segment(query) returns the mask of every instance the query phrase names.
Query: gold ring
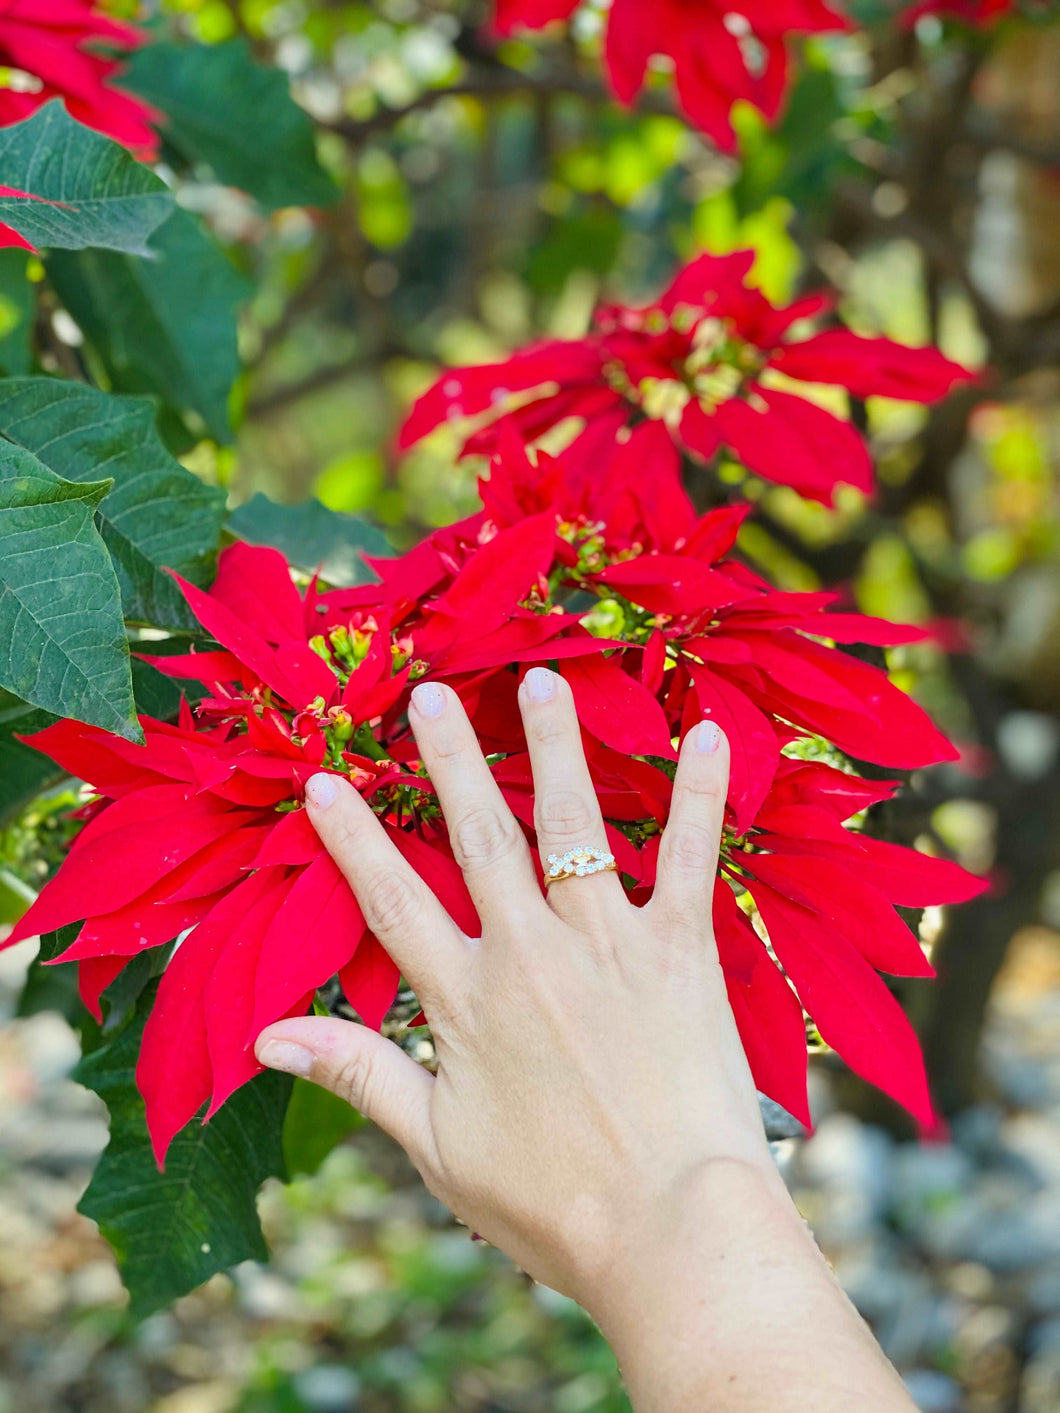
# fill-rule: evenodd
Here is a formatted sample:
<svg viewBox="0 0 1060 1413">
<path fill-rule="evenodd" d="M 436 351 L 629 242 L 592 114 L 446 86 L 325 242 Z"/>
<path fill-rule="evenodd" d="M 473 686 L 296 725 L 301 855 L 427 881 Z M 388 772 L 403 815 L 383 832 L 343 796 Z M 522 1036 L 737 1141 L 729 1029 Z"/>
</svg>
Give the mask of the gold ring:
<svg viewBox="0 0 1060 1413">
<path fill-rule="evenodd" d="M 605 849 L 599 849 L 589 845 L 579 845 L 561 855 L 548 854 L 544 876 L 546 887 L 573 877 L 581 877 L 607 871 L 617 871 L 617 864 L 614 855 Z"/>
</svg>

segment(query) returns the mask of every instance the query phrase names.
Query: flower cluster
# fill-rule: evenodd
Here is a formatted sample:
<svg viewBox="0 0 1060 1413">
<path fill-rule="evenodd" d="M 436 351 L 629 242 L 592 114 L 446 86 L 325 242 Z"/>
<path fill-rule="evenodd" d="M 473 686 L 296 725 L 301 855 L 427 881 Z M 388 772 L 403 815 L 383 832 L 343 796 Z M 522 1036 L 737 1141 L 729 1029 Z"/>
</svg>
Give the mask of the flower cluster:
<svg viewBox="0 0 1060 1413">
<path fill-rule="evenodd" d="M 749 249 L 724 256 L 703 254 L 684 267 L 657 301 L 643 309 L 608 304 L 597 310 L 590 335 L 575 341 L 548 340 L 523 349 L 503 363 L 448 370 L 416 403 L 399 436 L 407 448 L 443 422 L 467 418 L 490 419 L 465 443 L 465 452 L 491 452 L 496 444 L 498 414 L 508 414 L 531 443 L 567 419 L 579 418 L 585 425 L 571 452 L 599 466 L 632 424 L 645 417 L 661 422 L 685 450 L 707 461 L 725 446 L 754 474 L 792 487 L 805 497 L 830 504 L 839 482 L 871 492 L 874 472 L 865 443 L 853 424 L 801 393 L 800 384 L 832 385 L 859 399 L 874 395 L 931 404 L 974 375 L 933 348 L 911 348 L 885 338 L 866 338 L 840 327 L 807 333 L 807 325 L 832 307 L 828 293 L 814 294 L 780 309 L 748 282 L 755 253 Z"/>
<path fill-rule="evenodd" d="M 621 103 L 631 104 L 645 83 L 650 59 L 661 55 L 673 61 L 676 95 L 683 113 L 724 151 L 732 151 L 737 144 L 730 111 L 739 99 L 750 103 L 771 121 L 779 117 L 789 81 L 788 40 L 797 36 L 843 31 L 851 26 L 836 7 L 822 0 L 621 0 L 614 0 L 608 15 L 604 49 L 605 65 L 612 90 Z M 540 29 L 554 21 L 567 20 L 579 7 L 582 0 L 497 0 L 494 25 L 501 34 Z"/>
<path fill-rule="evenodd" d="M 0 127 L 23 121 L 50 100 L 61 96 L 73 118 L 125 145 L 141 156 L 154 155 L 158 140 L 151 124 L 154 116 L 145 103 L 111 85 L 122 69 L 119 61 L 96 51 L 99 45 L 116 52 L 128 51 L 144 41 L 141 32 L 100 12 L 96 0 L 2 0 L 0 7 L 0 66 L 8 72 L 0 91 Z M 33 248 L 7 225 L 0 225 L 0 245 Z"/>
<path fill-rule="evenodd" d="M 172 725 L 142 717 L 143 747 L 73 721 L 58 722 L 30 740 L 95 791 L 83 829 L 62 867 L 15 931 L 13 940 L 85 920 L 62 959 L 79 961 L 82 996 L 90 1009 L 132 956 L 184 934 L 162 977 L 137 1071 L 157 1155 L 205 1103 L 211 1112 L 258 1070 L 251 1044 L 263 1025 L 307 1010 L 317 989 L 335 977 L 364 1021 L 378 1027 L 395 997 L 400 978 L 301 809 L 305 780 L 318 769 L 343 773 L 361 791 L 400 850 L 469 934 L 479 926 L 404 712 L 412 683 L 445 680 L 462 698 L 505 799 L 535 847 L 532 776 L 515 693 L 529 665 L 552 664 L 570 683 L 607 829 L 605 841 L 635 902 L 650 897 L 680 739 L 704 716 L 719 722 L 729 739 L 733 764 L 713 922 L 734 1012 L 758 1087 L 807 1122 L 805 1006 L 822 1037 L 861 1073 L 930 1124 L 932 1111 L 916 1039 L 878 971 L 923 976 L 931 970 L 915 937 L 893 908 L 966 900 L 983 885 L 954 864 L 843 827 L 896 787 L 851 774 L 841 753 L 898 770 L 954 758 L 954 748 L 885 674 L 835 645 L 913 643 L 923 632 L 834 608 L 834 594 L 776 592 L 732 553 L 746 507 L 721 507 L 698 517 L 680 482 L 679 453 L 661 422 L 642 421 L 619 446 L 607 477 L 592 473 L 580 455 L 530 456 L 511 423 L 503 425 L 478 514 L 432 535 L 403 557 L 371 561 L 379 582 L 348 589 L 297 588 L 277 551 L 238 544 L 224 551 L 209 593 L 179 581 L 192 611 L 216 647 L 146 660 L 170 676 L 202 683 L 207 694 Z M 751 899 L 770 939 L 768 949 L 751 922 Z"/>
</svg>

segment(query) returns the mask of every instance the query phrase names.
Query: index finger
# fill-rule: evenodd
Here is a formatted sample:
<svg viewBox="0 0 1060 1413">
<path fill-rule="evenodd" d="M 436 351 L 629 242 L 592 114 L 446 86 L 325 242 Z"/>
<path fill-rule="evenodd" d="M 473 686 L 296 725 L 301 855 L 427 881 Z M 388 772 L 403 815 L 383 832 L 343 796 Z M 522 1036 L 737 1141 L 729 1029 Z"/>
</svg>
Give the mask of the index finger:
<svg viewBox="0 0 1060 1413">
<path fill-rule="evenodd" d="M 368 804 L 348 781 L 337 775 L 324 773 L 312 777 L 306 785 L 306 802 L 311 823 L 354 892 L 369 930 L 379 939 L 425 1005 L 451 991 L 454 978 L 467 963 L 470 953 L 467 943 L 445 909 L 391 841 Z"/>
</svg>

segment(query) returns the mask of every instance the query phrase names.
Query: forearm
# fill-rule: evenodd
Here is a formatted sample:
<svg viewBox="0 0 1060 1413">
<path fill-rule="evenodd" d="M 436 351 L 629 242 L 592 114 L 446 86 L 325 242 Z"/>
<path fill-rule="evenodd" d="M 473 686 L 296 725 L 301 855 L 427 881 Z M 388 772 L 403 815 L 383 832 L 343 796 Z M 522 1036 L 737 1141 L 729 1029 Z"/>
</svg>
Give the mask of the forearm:
<svg viewBox="0 0 1060 1413">
<path fill-rule="evenodd" d="M 911 1413 L 913 1404 L 864 1322 L 844 1295 L 777 1177 L 738 1162 L 713 1162 L 636 1232 L 587 1301 L 618 1356 L 636 1413 L 804 1413 L 848 1413 L 865 1407 L 877 1413 Z"/>
</svg>

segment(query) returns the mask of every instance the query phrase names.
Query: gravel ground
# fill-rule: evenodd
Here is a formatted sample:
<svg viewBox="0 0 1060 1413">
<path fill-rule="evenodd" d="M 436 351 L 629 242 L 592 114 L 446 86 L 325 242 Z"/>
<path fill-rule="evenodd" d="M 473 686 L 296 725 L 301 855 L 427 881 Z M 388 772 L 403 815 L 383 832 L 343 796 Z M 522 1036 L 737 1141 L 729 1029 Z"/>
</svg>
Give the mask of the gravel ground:
<svg viewBox="0 0 1060 1413">
<path fill-rule="evenodd" d="M 65 1022 L 51 1014 L 8 1023 L 32 944 L 0 954 L 0 1357 L 0 1413 L 449 1413 L 614 1413 L 625 1408 L 609 1353 L 581 1314 L 553 1293 L 531 1287 L 498 1253 L 470 1242 L 414 1180 L 400 1154 L 370 1131 L 332 1155 L 316 1178 L 264 1191 L 261 1210 L 276 1256 L 267 1268 L 248 1263 L 141 1325 L 131 1325 L 110 1250 L 75 1207 L 107 1132 L 99 1101 L 67 1079 L 78 1048 Z M 833 1109 L 826 1074 L 815 1076 L 817 1132 L 810 1142 L 786 1141 L 777 1150 L 789 1184 L 847 1290 L 872 1324 L 924 1413 L 1057 1413 L 1060 1408 L 1060 935 L 1030 928 L 1020 935 L 994 996 L 984 1047 L 992 1101 L 963 1115 L 947 1145 L 897 1145 L 887 1134 Z"/>
</svg>

